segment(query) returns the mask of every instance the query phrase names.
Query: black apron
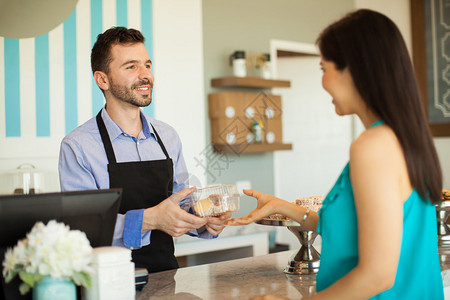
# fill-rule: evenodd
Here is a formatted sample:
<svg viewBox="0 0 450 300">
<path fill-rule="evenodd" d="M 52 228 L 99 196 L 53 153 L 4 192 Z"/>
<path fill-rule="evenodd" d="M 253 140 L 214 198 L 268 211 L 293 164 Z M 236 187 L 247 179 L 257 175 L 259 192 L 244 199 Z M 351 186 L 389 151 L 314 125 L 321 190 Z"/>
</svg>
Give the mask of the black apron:
<svg viewBox="0 0 450 300">
<path fill-rule="evenodd" d="M 110 188 L 123 188 L 122 200 L 119 212 L 123 214 L 130 210 L 146 208 L 155 206 L 167 198 L 172 194 L 173 186 L 173 163 L 166 150 L 164 145 L 154 127 L 152 126 L 158 142 L 167 159 L 148 161 L 141 161 L 117 163 L 110 139 L 101 115 L 101 110 L 96 117 L 97 123 L 109 163 L 108 168 L 110 183 Z M 174 254 L 174 245 L 172 237 L 166 233 L 158 230 L 152 230 L 151 235 L 151 244 L 132 251 L 132 257 L 136 268 L 146 268 L 150 272 L 156 272 L 178 268 L 178 264 Z"/>
</svg>

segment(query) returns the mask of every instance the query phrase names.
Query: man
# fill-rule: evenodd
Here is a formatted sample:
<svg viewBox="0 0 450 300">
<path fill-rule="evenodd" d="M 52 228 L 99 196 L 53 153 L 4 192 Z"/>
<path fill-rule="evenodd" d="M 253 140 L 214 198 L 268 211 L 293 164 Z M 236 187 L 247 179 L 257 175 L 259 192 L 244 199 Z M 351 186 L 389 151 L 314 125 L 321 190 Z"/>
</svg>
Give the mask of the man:
<svg viewBox="0 0 450 300">
<path fill-rule="evenodd" d="M 133 249 L 132 254 L 136 267 L 146 267 L 150 273 L 179 267 L 174 256 L 173 238 L 186 233 L 204 238 L 212 238 L 218 235 L 223 229 L 230 213 L 215 218 L 200 218 L 187 212 L 189 208 L 187 196 L 193 191 L 187 187 L 187 171 L 181 149 L 181 142 L 175 130 L 167 124 L 144 115 L 140 108 L 150 105 L 154 79 L 151 69 L 151 62 L 144 43 L 144 38 L 139 31 L 122 27 L 113 27 L 99 35 L 91 53 L 91 65 L 95 81 L 105 96 L 106 104 L 96 117 L 91 119 L 67 135 L 62 141 L 59 162 L 59 171 L 62 190 L 123 188 L 123 195 L 115 230 L 113 244 Z"/>
</svg>

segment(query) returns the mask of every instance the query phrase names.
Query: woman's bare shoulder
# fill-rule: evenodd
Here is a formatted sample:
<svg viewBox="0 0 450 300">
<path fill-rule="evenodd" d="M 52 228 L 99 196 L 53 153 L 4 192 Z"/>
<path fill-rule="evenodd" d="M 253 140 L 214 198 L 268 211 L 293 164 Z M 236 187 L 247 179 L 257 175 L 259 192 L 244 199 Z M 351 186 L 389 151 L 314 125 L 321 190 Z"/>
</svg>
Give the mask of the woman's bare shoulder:
<svg viewBox="0 0 450 300">
<path fill-rule="evenodd" d="M 392 129 L 386 125 L 380 125 L 376 127 L 369 129 L 362 133 L 352 144 L 350 150 L 350 160 L 353 164 L 357 163 L 357 164 L 361 163 L 365 164 L 380 163 L 390 164 L 396 162 L 399 158 L 403 158 L 403 152 L 396 136 Z"/>
</svg>

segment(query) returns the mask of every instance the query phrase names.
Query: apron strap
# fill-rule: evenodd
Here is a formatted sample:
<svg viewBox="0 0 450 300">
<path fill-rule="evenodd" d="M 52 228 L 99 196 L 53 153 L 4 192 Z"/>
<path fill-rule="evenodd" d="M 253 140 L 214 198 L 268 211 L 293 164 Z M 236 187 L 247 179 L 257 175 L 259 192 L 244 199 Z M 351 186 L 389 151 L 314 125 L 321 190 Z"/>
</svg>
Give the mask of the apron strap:
<svg viewBox="0 0 450 300">
<path fill-rule="evenodd" d="M 102 140 L 109 163 L 115 164 L 116 162 L 115 154 L 114 153 L 110 138 L 103 120 L 101 116 L 101 114 L 102 110 L 100 110 L 96 117 L 97 124 L 99 129 Z"/>
<path fill-rule="evenodd" d="M 157 132 L 153 126 L 154 125 L 150 124 L 151 125 L 154 132 L 156 136 L 157 140 L 167 159 L 169 159 L 170 158 L 166 149 Z"/>
</svg>

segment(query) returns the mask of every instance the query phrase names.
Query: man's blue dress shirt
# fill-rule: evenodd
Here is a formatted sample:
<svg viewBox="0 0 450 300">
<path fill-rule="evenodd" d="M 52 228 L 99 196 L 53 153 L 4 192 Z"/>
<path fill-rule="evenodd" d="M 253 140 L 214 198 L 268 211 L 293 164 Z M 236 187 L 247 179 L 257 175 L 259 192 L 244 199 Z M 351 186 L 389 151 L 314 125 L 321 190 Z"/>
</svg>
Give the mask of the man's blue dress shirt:
<svg viewBox="0 0 450 300">
<path fill-rule="evenodd" d="M 95 116 L 68 134 L 62 141 L 59 160 L 59 172 L 61 191 L 104 189 L 109 189 L 109 174 L 107 169 L 108 161 L 97 125 Z M 143 128 L 137 139 L 123 131 L 110 117 L 103 107 L 101 114 L 112 143 L 117 162 L 145 161 L 167 159 L 158 142 L 150 123 L 154 126 L 167 150 L 169 156 L 173 161 L 174 173 L 173 194 L 188 186 L 188 180 L 189 176 L 182 153 L 182 145 L 178 135 L 172 127 L 165 123 L 144 115 L 141 110 L 141 117 Z M 113 245 L 136 249 L 151 243 L 151 231 L 142 233 L 143 209 L 129 211 L 124 215 L 118 213 L 114 235 Z M 187 234 L 204 238 L 214 238 L 202 227 Z M 189 196 L 180 202 L 180 207 L 189 212 Z"/>
</svg>

